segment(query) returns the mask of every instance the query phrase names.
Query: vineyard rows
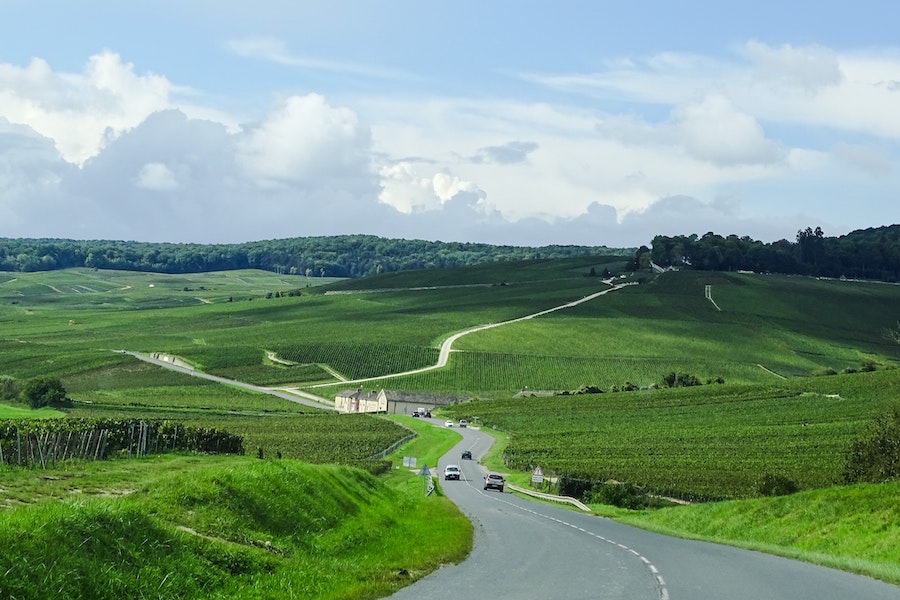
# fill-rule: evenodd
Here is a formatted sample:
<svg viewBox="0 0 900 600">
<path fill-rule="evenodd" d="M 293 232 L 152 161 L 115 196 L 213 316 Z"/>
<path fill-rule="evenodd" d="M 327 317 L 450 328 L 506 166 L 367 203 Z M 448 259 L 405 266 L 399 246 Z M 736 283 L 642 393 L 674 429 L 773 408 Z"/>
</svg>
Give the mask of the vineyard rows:
<svg viewBox="0 0 900 600">
<path fill-rule="evenodd" d="M 711 385 L 679 389 L 626 392 L 611 394 L 496 400 L 458 405 L 451 410 L 454 418 L 478 417 L 480 422 L 511 434 L 503 459 L 511 468 L 529 470 L 539 465 L 545 472 L 596 483 L 613 480 L 643 485 L 659 493 L 687 498 L 726 498 L 754 496 L 765 475 L 785 477 L 804 489 L 824 487 L 839 483 L 850 445 L 861 435 L 879 407 L 900 395 L 900 370 L 790 381 L 774 387 Z"/>
</svg>

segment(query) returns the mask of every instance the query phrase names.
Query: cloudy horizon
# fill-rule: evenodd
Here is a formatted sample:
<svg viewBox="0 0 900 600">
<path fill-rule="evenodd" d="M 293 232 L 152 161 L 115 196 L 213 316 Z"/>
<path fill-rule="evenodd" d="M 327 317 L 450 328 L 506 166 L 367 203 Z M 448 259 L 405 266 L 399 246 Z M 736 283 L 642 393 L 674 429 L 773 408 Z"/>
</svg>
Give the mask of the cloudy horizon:
<svg viewBox="0 0 900 600">
<path fill-rule="evenodd" d="M 852 9 L 826 3 L 797 3 L 789 15 L 781 3 L 726 8 L 703 1 L 678 10 L 661 1 L 613 9 L 597 3 L 565 2 L 558 10 L 536 3 L 390 3 L 361 17 L 361 2 L 340 1 L 325 5 L 263 0 L 250 9 L 239 3 L 155 2 L 138 8 L 96 1 L 75 6 L 17 0 L 5 3 L 0 56 L 0 236 L 210 243 L 346 234 L 529 246 L 564 244 L 636 247 L 662 235 L 738 234 L 767 242 L 794 238 L 798 229 L 821 227 L 828 237 L 899 222 L 900 50 L 891 27 L 900 13 L 890 2 L 863 1 Z M 43 9 L 53 11 L 66 32 L 39 26 Z"/>
</svg>

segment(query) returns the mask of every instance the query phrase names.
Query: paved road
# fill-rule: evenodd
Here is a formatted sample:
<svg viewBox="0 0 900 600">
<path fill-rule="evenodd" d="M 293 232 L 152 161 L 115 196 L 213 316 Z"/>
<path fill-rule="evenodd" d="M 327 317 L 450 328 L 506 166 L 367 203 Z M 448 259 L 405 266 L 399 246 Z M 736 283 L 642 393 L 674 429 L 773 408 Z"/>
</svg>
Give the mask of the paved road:
<svg viewBox="0 0 900 600">
<path fill-rule="evenodd" d="M 439 463 L 439 474 L 447 463 L 460 464 L 464 477 L 461 481 L 441 481 L 444 492 L 475 524 L 474 548 L 469 558 L 459 565 L 444 567 L 390 597 L 395 600 L 436 600 L 486 597 L 507 599 L 750 600 L 900 600 L 900 587 L 826 568 L 741 549 L 662 536 L 574 510 L 536 503 L 515 495 L 482 490 L 482 467 L 476 462 L 490 446 L 491 437 L 471 428 L 458 430 L 464 437 Z M 458 459 L 463 449 L 470 449 L 476 461 L 465 461 Z"/>
</svg>

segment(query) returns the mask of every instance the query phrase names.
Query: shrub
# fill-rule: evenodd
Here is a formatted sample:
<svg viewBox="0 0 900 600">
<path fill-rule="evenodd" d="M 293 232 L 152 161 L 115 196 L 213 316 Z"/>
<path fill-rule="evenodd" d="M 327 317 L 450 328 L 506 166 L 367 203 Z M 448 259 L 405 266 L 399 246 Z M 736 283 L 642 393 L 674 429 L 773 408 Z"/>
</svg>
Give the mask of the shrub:
<svg viewBox="0 0 900 600">
<path fill-rule="evenodd" d="M 13 400 L 19 398 L 20 387 L 16 379 L 7 375 L 0 375 L 0 400 Z"/>
<path fill-rule="evenodd" d="M 784 476 L 771 474 L 766 473 L 763 477 L 758 487 L 759 494 L 765 496 L 782 496 L 796 493 L 799 489 L 796 483 Z"/>
<path fill-rule="evenodd" d="M 701 385 L 699 379 L 695 376 L 691 374 L 670 372 L 663 376 L 663 382 L 668 388 L 679 387 L 689 387 Z"/>
<path fill-rule="evenodd" d="M 47 376 L 40 376 L 27 380 L 20 391 L 20 396 L 24 402 L 34 409 L 41 408 L 47 406 L 64 404 L 66 401 L 66 391 L 61 382 L 58 378 Z"/>
<path fill-rule="evenodd" d="M 876 483 L 891 480 L 900 477 L 900 406 L 895 406 L 875 417 L 866 436 L 851 445 L 843 475 L 845 483 L 869 482 Z"/>
</svg>

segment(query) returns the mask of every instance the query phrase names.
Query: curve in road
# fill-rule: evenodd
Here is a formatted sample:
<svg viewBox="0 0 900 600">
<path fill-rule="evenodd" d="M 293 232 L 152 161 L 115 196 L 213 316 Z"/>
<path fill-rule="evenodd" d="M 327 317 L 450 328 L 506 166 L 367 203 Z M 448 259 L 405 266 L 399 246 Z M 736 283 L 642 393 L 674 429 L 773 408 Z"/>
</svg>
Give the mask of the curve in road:
<svg viewBox="0 0 900 600">
<path fill-rule="evenodd" d="M 452 600 L 474 597 L 495 597 L 507 599 L 528 599 L 717 600 L 900 600 L 900 588 L 877 580 L 803 562 L 722 545 L 665 536 L 578 511 L 531 501 L 513 494 L 482 490 L 483 467 L 477 463 L 493 442 L 492 437 L 473 428 L 459 429 L 462 440 L 438 462 L 439 474 L 447 464 L 459 464 L 464 477 L 459 481 L 442 481 L 442 491 L 476 524 L 472 554 L 461 564 L 443 567 L 392 595 L 392 600 Z M 476 460 L 460 460 L 461 450 L 470 450 Z"/>
</svg>

